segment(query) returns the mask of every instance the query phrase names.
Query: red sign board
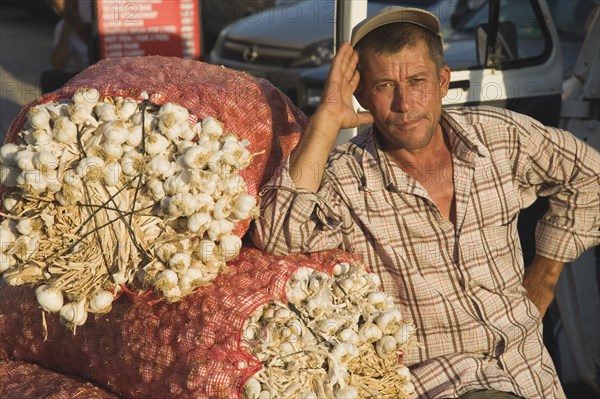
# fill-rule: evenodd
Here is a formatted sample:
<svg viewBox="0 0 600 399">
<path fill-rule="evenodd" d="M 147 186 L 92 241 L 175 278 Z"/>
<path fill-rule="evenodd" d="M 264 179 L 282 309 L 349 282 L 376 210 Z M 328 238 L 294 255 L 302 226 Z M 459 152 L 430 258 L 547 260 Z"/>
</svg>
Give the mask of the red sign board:
<svg viewBox="0 0 600 399">
<path fill-rule="evenodd" d="M 201 54 L 200 37 L 200 16 L 198 0 L 96 0 L 96 11 L 99 41 L 99 55 L 101 59 L 108 58 L 155 55 L 172 56 L 190 59 L 199 59 Z"/>
</svg>

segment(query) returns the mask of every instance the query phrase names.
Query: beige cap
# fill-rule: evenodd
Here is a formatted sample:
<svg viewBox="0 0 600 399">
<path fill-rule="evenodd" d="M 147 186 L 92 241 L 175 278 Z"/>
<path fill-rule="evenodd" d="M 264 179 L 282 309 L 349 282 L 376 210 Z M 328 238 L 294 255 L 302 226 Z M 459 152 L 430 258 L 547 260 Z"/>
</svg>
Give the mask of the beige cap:
<svg viewBox="0 0 600 399">
<path fill-rule="evenodd" d="M 422 9 L 396 6 L 390 6 L 383 9 L 376 14 L 360 22 L 353 28 L 351 38 L 352 47 L 370 32 L 381 26 L 393 23 L 398 23 L 402 22 L 415 24 L 423 27 L 431 31 L 440 37 L 442 41 L 441 30 L 441 24 L 438 18 L 433 14 Z"/>
</svg>

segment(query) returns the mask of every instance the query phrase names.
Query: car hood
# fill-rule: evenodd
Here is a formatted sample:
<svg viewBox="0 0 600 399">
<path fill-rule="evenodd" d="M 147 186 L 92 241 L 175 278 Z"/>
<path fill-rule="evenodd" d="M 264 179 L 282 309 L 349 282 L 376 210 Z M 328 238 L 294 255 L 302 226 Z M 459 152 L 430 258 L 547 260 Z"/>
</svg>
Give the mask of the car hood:
<svg viewBox="0 0 600 399">
<path fill-rule="evenodd" d="M 334 15 L 335 9 L 333 0 L 305 0 L 268 9 L 244 18 L 228 26 L 226 33 L 227 39 L 269 46 L 289 48 L 301 50 L 313 43 L 323 40 L 333 40 Z M 369 2 L 367 11 L 370 15 L 391 4 L 383 2 Z"/>
<path fill-rule="evenodd" d="M 227 39 L 263 45 L 298 49 L 302 49 L 311 43 L 332 37 L 334 4 L 334 0 L 309 0 L 290 4 L 286 4 L 266 10 L 244 18 L 228 26 L 227 31 Z"/>
</svg>

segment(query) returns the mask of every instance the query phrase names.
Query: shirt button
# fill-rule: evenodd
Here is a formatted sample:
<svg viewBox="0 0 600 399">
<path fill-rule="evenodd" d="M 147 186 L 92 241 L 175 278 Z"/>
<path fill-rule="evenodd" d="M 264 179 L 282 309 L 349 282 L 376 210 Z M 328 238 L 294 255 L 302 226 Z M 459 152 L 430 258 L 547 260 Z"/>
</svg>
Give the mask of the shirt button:
<svg viewBox="0 0 600 399">
<path fill-rule="evenodd" d="M 477 286 L 477 282 L 474 280 L 470 280 L 469 283 L 468 283 L 471 288 L 473 288 Z"/>
</svg>

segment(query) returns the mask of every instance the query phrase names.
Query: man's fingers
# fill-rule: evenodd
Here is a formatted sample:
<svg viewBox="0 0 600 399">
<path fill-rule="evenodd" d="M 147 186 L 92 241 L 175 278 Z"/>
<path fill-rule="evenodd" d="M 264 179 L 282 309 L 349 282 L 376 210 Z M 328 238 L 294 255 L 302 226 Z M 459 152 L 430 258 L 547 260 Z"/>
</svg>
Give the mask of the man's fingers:
<svg viewBox="0 0 600 399">
<path fill-rule="evenodd" d="M 348 81 L 352 78 L 352 74 L 354 73 L 358 59 L 358 57 L 356 53 L 352 47 L 348 42 L 344 42 L 336 54 L 336 55 L 332 61 L 332 65 L 330 75 L 333 78 L 337 77 L 342 78 Z"/>
<path fill-rule="evenodd" d="M 353 94 L 354 92 L 358 86 L 360 79 L 360 74 L 355 70 L 350 80 L 349 79 L 350 89 Z"/>
<path fill-rule="evenodd" d="M 357 119 L 358 125 L 367 125 L 373 123 L 374 120 L 372 116 L 369 111 L 365 111 L 363 112 L 357 112 Z"/>
<path fill-rule="evenodd" d="M 344 52 L 342 62 L 343 62 L 342 69 L 344 76 L 347 81 L 351 81 L 356 71 L 356 67 L 358 63 L 358 55 L 350 45 L 346 41 L 347 46 L 344 47 Z"/>
</svg>

